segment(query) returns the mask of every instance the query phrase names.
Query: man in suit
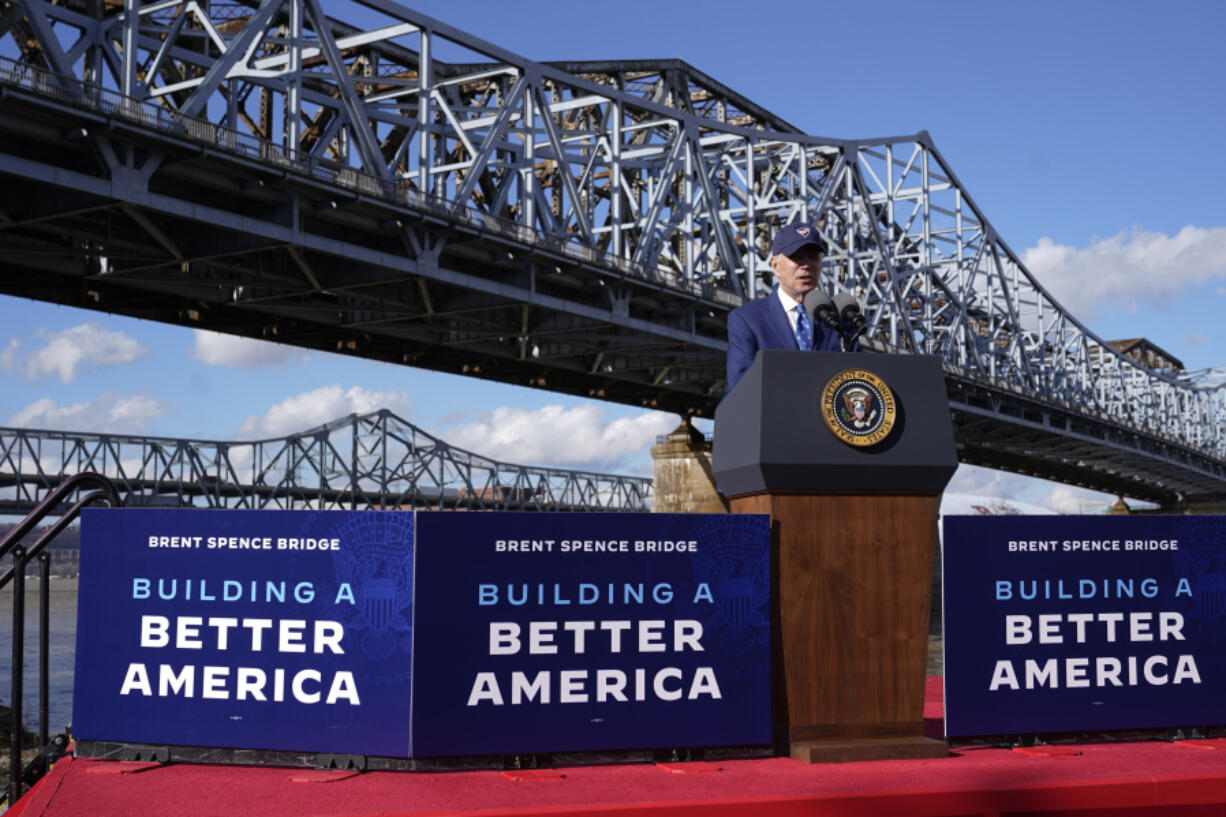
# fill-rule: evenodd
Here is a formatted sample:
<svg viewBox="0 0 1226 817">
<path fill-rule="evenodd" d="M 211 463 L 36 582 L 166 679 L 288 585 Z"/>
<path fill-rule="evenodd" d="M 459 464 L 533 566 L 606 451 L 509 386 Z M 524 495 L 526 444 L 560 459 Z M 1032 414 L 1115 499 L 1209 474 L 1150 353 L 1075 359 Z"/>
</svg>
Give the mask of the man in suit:
<svg viewBox="0 0 1226 817">
<path fill-rule="evenodd" d="M 842 347 L 838 333 L 822 325 L 816 325 L 803 307 L 804 296 L 817 287 L 824 248 L 817 228 L 806 224 L 789 224 L 779 230 L 772 241 L 770 264 L 778 284 L 769 295 L 746 303 L 733 311 L 728 318 L 728 348 L 726 361 L 727 391 L 731 389 L 750 366 L 760 349 L 841 351 Z"/>
</svg>

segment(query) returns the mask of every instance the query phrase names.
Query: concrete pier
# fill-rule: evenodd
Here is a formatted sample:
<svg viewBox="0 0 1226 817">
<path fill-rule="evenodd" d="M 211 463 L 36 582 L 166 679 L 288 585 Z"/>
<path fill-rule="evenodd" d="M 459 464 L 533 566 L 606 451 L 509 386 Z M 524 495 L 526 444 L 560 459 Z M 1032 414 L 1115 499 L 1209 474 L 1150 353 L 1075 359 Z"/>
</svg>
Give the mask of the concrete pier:
<svg viewBox="0 0 1226 817">
<path fill-rule="evenodd" d="M 717 492 L 711 468 L 712 445 L 686 418 L 676 429 L 658 440 L 658 444 L 652 447 L 651 452 L 654 463 L 653 512 L 676 513 L 722 513 L 728 510 L 726 500 Z"/>
</svg>

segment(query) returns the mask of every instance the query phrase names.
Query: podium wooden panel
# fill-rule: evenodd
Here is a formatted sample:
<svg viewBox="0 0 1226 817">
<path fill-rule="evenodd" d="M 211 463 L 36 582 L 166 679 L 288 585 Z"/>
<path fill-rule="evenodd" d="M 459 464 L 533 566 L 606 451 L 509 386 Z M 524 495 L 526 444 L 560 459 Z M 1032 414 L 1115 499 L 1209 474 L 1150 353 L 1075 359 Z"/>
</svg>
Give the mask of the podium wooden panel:
<svg viewBox="0 0 1226 817">
<path fill-rule="evenodd" d="M 923 737 L 923 707 L 930 605 L 930 585 L 939 496 L 762 493 L 731 499 L 732 512 L 769 514 L 775 522 L 778 553 L 777 582 L 775 717 L 777 738 L 786 735 L 787 750 L 795 758 L 811 762 L 945 756 L 947 744 Z"/>
</svg>

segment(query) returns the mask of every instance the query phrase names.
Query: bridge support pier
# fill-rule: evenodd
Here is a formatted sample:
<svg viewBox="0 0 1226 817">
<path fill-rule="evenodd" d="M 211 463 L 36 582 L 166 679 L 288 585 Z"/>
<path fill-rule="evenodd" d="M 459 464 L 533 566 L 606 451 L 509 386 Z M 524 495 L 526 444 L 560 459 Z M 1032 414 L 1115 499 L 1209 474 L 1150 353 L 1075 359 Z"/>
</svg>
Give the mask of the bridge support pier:
<svg viewBox="0 0 1226 817">
<path fill-rule="evenodd" d="M 711 468 L 712 444 L 684 418 L 679 426 L 667 435 L 660 438 L 651 451 L 654 464 L 653 501 L 652 511 L 664 513 L 723 513 L 728 511 L 727 501 L 717 492 Z"/>
</svg>

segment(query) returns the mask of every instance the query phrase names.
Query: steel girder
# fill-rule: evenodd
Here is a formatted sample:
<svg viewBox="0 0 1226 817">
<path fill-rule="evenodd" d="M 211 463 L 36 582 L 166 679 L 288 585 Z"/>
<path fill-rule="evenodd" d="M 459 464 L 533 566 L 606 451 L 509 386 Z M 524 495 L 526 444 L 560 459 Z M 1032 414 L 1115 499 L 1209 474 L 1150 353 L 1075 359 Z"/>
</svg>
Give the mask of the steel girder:
<svg viewBox="0 0 1226 817">
<path fill-rule="evenodd" d="M 114 480 L 128 506 L 313 509 L 493 509 L 555 511 L 648 511 L 651 504 L 651 479 L 503 463 L 456 448 L 385 410 L 365 415 L 354 415 L 287 437 L 255 441 L 214 441 L 8 428 L 0 428 L 0 512 L 25 513 L 69 475 L 90 470 Z"/>
<path fill-rule="evenodd" d="M 890 351 L 939 355 L 952 382 L 964 375 L 999 397 L 1040 403 L 1090 423 L 1135 434 L 1138 463 L 1170 444 L 1187 453 L 1193 472 L 1155 486 L 1158 494 L 1221 493 L 1226 441 L 1226 395 L 1188 375 L 1155 373 L 1116 353 L 1050 297 L 984 217 L 926 133 L 870 141 L 810 137 L 681 62 L 537 64 L 386 0 L 326 4 L 328 12 L 364 20 L 360 28 L 327 17 L 319 0 L 270 0 L 258 3 L 82 2 L 55 5 L 34 0 L 0 0 L 0 27 L 17 45 L 3 83 L 97 115 L 76 134 L 110 183 L 78 203 L 61 196 L 48 207 L 90 251 L 95 296 L 112 282 L 211 301 L 203 291 L 226 288 L 234 304 L 308 322 L 340 306 L 352 348 L 384 333 L 423 344 L 402 360 L 692 413 L 709 413 L 722 391 L 723 319 L 728 310 L 764 289 L 770 235 L 781 225 L 797 219 L 818 223 L 831 248 L 823 271 L 826 285 L 847 287 L 863 302 L 873 343 Z M 159 181 L 191 178 L 194 158 L 246 168 L 249 184 L 297 188 L 295 195 L 264 198 L 288 232 L 252 223 L 259 196 L 221 208 L 221 227 L 251 226 L 257 245 L 182 249 L 171 201 L 157 198 Z M 356 253 L 371 269 L 346 278 L 320 272 L 321 255 L 346 256 L 352 248 L 322 243 L 300 225 L 336 210 L 333 230 L 352 227 L 360 210 L 400 244 L 406 263 Z M 1111 452 L 1129 448 L 1103 431 L 1097 453 L 1067 464 L 1083 476 L 1119 466 Z M 126 223 L 89 224 L 90 212 L 123 201 Z M 27 179 L 48 169 L 23 157 L 2 169 Z M 433 285 L 447 284 L 446 332 L 433 302 Z M 216 328 L 248 334 L 277 331 L 278 325 L 221 325 Z M 261 273 L 225 260 L 262 254 Z M 429 360 L 439 349 L 464 352 L 443 366 Z M 1126 482 L 1154 475 L 1133 463 Z M 31 286 L 6 289 L 56 299 Z M 213 199 L 217 183 L 194 179 Z"/>
</svg>

